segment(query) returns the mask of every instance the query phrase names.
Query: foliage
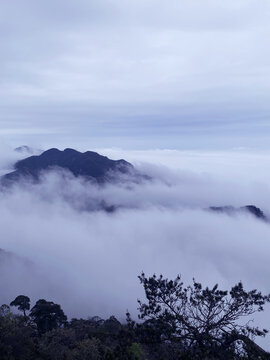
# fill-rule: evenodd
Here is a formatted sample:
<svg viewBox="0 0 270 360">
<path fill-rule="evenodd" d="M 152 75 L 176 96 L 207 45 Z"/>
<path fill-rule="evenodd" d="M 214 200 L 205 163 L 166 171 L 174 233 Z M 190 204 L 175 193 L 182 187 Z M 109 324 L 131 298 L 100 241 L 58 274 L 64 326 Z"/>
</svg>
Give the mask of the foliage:
<svg viewBox="0 0 270 360">
<path fill-rule="evenodd" d="M 62 309 L 60 305 L 41 299 L 36 302 L 35 306 L 31 309 L 30 316 L 34 322 L 37 326 L 39 333 L 44 333 L 58 327 L 64 326 L 67 322 L 67 318 Z"/>
<path fill-rule="evenodd" d="M 217 284 L 212 288 L 203 288 L 201 284 L 194 281 L 192 285 L 185 287 L 178 276 L 174 281 L 154 276 L 148 278 L 141 273 L 140 280 L 144 287 L 147 303 L 139 302 L 139 322 L 133 321 L 127 312 L 127 324 L 121 324 L 113 315 L 106 320 L 96 317 L 85 319 L 71 319 L 69 322 L 60 305 L 42 299 L 37 301 L 27 316 L 26 312 L 30 307 L 30 300 L 27 296 L 21 295 L 11 302 L 11 306 L 17 306 L 25 315 L 17 315 L 12 313 L 9 306 L 4 304 L 0 308 L 0 360 L 183 360 L 194 359 L 215 360 L 220 359 L 229 360 L 259 360 L 270 359 L 270 354 L 261 349 L 254 341 L 255 336 L 264 336 L 268 331 L 251 326 L 249 321 L 243 322 L 242 318 L 249 317 L 257 311 L 263 311 L 265 304 L 270 301 L 269 295 L 263 295 L 256 290 L 245 291 L 241 282 L 228 291 L 219 290 Z"/>
<path fill-rule="evenodd" d="M 140 360 L 144 358 L 144 356 L 142 348 L 140 344 L 134 342 L 134 343 L 131 344 L 128 349 L 128 353 L 135 359 L 133 360 Z"/>
<path fill-rule="evenodd" d="M 86 360 L 84 359 L 91 360 L 100 360 L 104 359 L 102 356 L 102 346 L 99 340 L 98 340 L 94 338 L 92 339 L 87 339 L 83 340 L 77 344 L 76 348 L 71 352 L 71 359 L 78 360 Z"/>
<path fill-rule="evenodd" d="M 12 314 L 8 305 L 2 305 L 0 308 L 0 355 L 1 360 L 30 360 L 35 359 L 35 354 L 34 333 L 32 328 L 25 324 L 24 317 Z"/>
<path fill-rule="evenodd" d="M 18 295 L 10 304 L 10 306 L 13 306 L 18 307 L 19 310 L 23 312 L 23 313 L 26 318 L 26 310 L 30 310 L 30 301 L 29 297 L 22 295 Z"/>
<path fill-rule="evenodd" d="M 42 359 L 59 360 L 65 359 L 69 359 L 70 349 L 75 348 L 77 340 L 75 333 L 73 329 L 61 328 L 57 328 L 59 329 L 54 329 L 45 333 L 40 337 L 38 341 L 37 348 L 39 354 Z"/>
<path fill-rule="evenodd" d="M 239 320 L 244 317 L 249 316 L 257 312 L 263 311 L 265 303 L 270 302 L 270 295 L 263 295 L 256 290 L 245 291 L 241 282 L 231 288 L 230 292 L 219 290 L 217 284 L 211 289 L 206 286 L 205 290 L 200 283 L 195 282 L 190 286 L 184 287 L 179 275 L 175 280 L 168 280 L 161 275 L 158 277 L 154 275 L 148 278 L 142 273 L 139 278 L 145 289 L 147 303 L 143 303 L 139 300 L 140 319 L 146 319 L 144 326 L 151 333 L 161 341 L 177 342 L 184 351 L 188 350 L 200 358 L 202 353 L 210 356 L 225 353 L 234 355 L 238 353 L 246 353 L 247 343 L 251 344 L 250 338 L 266 335 L 267 330 L 251 326 L 249 321 L 244 323 Z"/>
</svg>

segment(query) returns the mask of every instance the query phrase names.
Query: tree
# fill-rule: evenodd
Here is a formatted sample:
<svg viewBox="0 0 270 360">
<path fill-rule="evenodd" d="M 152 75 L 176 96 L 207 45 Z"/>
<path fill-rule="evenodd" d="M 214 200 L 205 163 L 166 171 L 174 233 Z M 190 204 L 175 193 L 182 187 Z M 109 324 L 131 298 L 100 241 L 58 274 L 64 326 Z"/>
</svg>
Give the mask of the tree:
<svg viewBox="0 0 270 360">
<path fill-rule="evenodd" d="M 37 346 L 37 351 L 41 359 L 58 360 L 71 360 L 70 349 L 75 349 L 77 341 L 75 331 L 72 329 L 66 327 L 64 328 L 60 328 L 54 329 L 45 333 L 38 339 Z"/>
<path fill-rule="evenodd" d="M 52 302 L 47 301 L 43 299 L 41 299 L 36 302 L 35 306 L 31 309 L 30 316 L 37 326 L 38 330 L 40 334 L 62 326 L 66 324 L 67 320 L 66 316 L 61 308 L 61 306 Z"/>
<path fill-rule="evenodd" d="M 113 316 L 110 317 L 110 318 L 104 321 L 103 327 L 106 333 L 111 334 L 118 334 L 120 331 L 122 327 L 120 322 Z"/>
<path fill-rule="evenodd" d="M 33 350 L 35 346 L 33 340 L 34 333 L 33 329 L 25 320 L 22 315 L 16 315 L 11 312 L 8 305 L 5 304 L 0 307 L 0 359 L 3 360 L 32 360 L 36 359 L 35 354 Z"/>
<path fill-rule="evenodd" d="M 85 339 L 81 341 L 76 344 L 76 348 L 72 350 L 71 355 L 71 359 L 78 360 L 86 360 L 84 359 L 91 360 L 101 360 L 105 358 L 102 355 L 102 347 L 103 347 L 101 343 L 98 339 L 92 338 L 94 339 Z"/>
<path fill-rule="evenodd" d="M 263 295 L 256 290 L 245 291 L 241 282 L 231 288 L 230 292 L 219 290 L 217 284 L 211 289 L 207 287 L 203 289 L 201 284 L 194 281 L 191 286 L 184 287 L 179 275 L 175 280 L 168 280 L 161 275 L 158 277 L 154 275 L 148 278 L 142 273 L 139 278 L 144 287 L 147 303 L 142 303 L 139 299 L 139 318 L 146 320 L 145 326 L 159 336 L 161 342 L 165 340 L 170 343 L 178 343 L 183 350 L 193 354 L 193 358 L 201 358 L 202 354 L 209 356 L 225 355 L 246 354 L 248 349 L 249 353 L 263 355 L 265 359 L 269 356 L 251 340 L 256 336 L 266 336 L 267 330 L 256 327 L 250 326 L 250 322 L 240 322 L 241 318 L 249 316 L 257 312 L 263 311 L 265 303 L 270 301 L 270 295 Z"/>
<path fill-rule="evenodd" d="M 29 297 L 22 295 L 18 295 L 10 304 L 10 306 L 13 306 L 18 307 L 19 310 L 23 312 L 24 316 L 25 318 L 26 316 L 26 310 L 29 310 L 30 308 L 30 301 Z"/>
</svg>

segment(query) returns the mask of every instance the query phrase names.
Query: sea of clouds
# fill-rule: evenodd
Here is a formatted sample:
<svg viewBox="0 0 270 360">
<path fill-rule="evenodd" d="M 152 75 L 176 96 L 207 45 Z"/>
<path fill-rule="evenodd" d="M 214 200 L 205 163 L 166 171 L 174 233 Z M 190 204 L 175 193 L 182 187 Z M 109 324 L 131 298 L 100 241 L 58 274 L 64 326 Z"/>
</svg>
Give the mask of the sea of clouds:
<svg viewBox="0 0 270 360">
<path fill-rule="evenodd" d="M 6 252 L 0 252 L 0 269 L 1 303 L 8 303 L 20 294 L 28 295 L 33 303 L 40 297 L 59 303 L 70 317 L 106 316 L 115 315 L 123 321 L 127 308 L 136 319 L 137 298 L 143 298 L 143 290 L 137 277 L 142 270 L 148 275 L 161 273 L 173 279 L 179 272 L 187 285 L 194 277 L 205 285 L 219 284 L 221 288 L 227 289 L 242 279 L 246 289 L 256 288 L 266 293 L 270 292 L 270 268 L 269 264 L 270 244 L 270 225 L 246 213 L 231 215 L 209 212 L 208 207 L 228 205 L 239 206 L 253 204 L 261 208 L 270 217 L 270 189 L 269 185 L 270 163 L 268 155 L 241 150 L 226 152 L 196 152 L 169 150 L 125 151 L 118 149 L 99 149 L 99 152 L 115 159 L 122 158 L 132 162 L 140 171 L 151 176 L 151 180 L 136 183 L 132 182 L 99 186 L 55 172 L 44 174 L 42 182 L 38 185 L 24 183 L 0 192 L 0 248 Z M 11 147 L 1 146 L 0 169 L 2 174 L 11 170 L 15 161 L 27 155 L 14 152 Z M 258 324 L 270 329 L 270 308 L 257 317 Z M 101 203 L 118 208 L 113 212 L 106 212 L 99 207 Z M 263 340 L 264 347 L 270 347 L 270 340 Z"/>
</svg>

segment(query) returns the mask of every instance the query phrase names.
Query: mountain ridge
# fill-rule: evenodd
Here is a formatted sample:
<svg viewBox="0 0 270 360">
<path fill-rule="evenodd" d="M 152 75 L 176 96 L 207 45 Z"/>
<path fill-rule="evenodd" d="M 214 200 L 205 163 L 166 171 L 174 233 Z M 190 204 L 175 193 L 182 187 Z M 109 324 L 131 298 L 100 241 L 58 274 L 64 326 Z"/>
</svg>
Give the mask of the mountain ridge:
<svg viewBox="0 0 270 360">
<path fill-rule="evenodd" d="M 62 151 L 56 148 L 52 148 L 43 152 L 39 155 L 33 155 L 24 159 L 17 161 L 14 166 L 14 171 L 7 174 L 2 177 L 4 182 L 13 182 L 18 180 L 23 177 L 30 178 L 35 181 L 38 181 L 42 172 L 47 170 L 60 169 L 68 170 L 76 177 L 80 176 L 97 181 L 98 183 L 102 183 L 110 178 L 112 173 L 139 175 L 132 164 L 122 159 L 118 160 L 112 160 L 107 157 L 92 151 L 80 152 L 71 148 L 67 148 Z"/>
<path fill-rule="evenodd" d="M 269 222 L 269 220 L 262 210 L 258 207 L 254 205 L 247 205 L 239 207 L 227 206 L 212 206 L 208 209 L 211 211 L 224 214 L 231 215 L 242 213 L 247 213 L 253 216 L 258 219 L 268 222 Z"/>
<path fill-rule="evenodd" d="M 151 180 L 149 176 L 142 174 L 134 168 L 132 164 L 123 159 L 117 160 L 113 160 L 96 152 L 92 151 L 81 152 L 71 148 L 60 150 L 56 148 L 51 148 L 38 155 L 33 155 L 16 162 L 13 171 L 4 175 L 0 179 L 1 185 L 8 186 L 20 181 L 22 179 L 30 180 L 30 182 L 37 183 L 42 179 L 42 175 L 47 171 L 60 170 L 69 171 L 75 177 L 81 177 L 87 180 L 100 184 L 108 182 L 134 182 L 139 183 L 143 180 Z M 247 205 L 238 208 L 231 206 L 211 206 L 207 209 L 213 212 L 231 215 L 246 212 L 258 219 L 268 222 L 270 221 L 265 215 L 262 210 L 254 205 Z M 108 212 L 115 212 L 119 206 L 117 206 L 113 203 L 107 203 L 106 199 L 102 199 L 94 208 L 102 209 Z"/>
</svg>

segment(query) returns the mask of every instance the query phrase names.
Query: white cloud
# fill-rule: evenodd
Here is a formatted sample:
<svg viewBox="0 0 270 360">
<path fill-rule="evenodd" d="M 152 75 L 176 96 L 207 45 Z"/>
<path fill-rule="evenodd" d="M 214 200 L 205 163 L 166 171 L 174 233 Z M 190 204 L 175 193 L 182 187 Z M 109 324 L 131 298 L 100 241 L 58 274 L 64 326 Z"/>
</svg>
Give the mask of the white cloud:
<svg viewBox="0 0 270 360">
<path fill-rule="evenodd" d="M 129 185 L 109 185 L 99 188 L 71 178 L 65 182 L 56 174 L 49 174 L 39 186 L 17 186 L 10 192 L 1 194 L 0 207 L 1 248 L 16 254 L 17 258 L 11 263 L 2 263 L 0 284 L 6 289 L 1 295 L 1 302 L 8 302 L 21 293 L 29 295 L 33 302 L 38 298 L 46 298 L 62 304 L 65 311 L 71 316 L 109 315 L 114 314 L 123 319 L 126 308 L 136 314 L 136 299 L 143 296 L 143 291 L 136 276 L 143 270 L 149 275 L 155 272 L 173 277 L 180 272 L 187 283 L 194 275 L 198 281 L 211 285 L 217 282 L 226 289 L 241 279 L 247 288 L 257 288 L 265 292 L 270 292 L 268 281 L 269 273 L 268 261 L 270 225 L 245 214 L 230 216 L 203 211 L 207 206 L 230 204 L 238 206 L 253 203 L 261 207 L 266 213 L 270 214 L 269 200 L 270 192 L 268 181 L 263 175 L 263 164 L 268 167 L 267 157 L 246 153 L 235 157 L 231 155 L 186 153 L 186 159 L 183 163 L 183 153 L 176 151 L 157 151 L 128 153 L 119 150 L 113 154 L 140 160 L 152 160 L 160 165 L 141 165 L 142 170 L 148 169 L 157 179 L 149 183 Z M 103 200 L 123 207 L 114 213 L 106 213 L 102 211 L 86 212 L 77 210 L 88 202 L 97 203 Z M 267 329 L 270 316 L 269 309 L 257 320 Z M 257 170 L 257 179 L 246 177 L 252 164 Z M 223 174 L 227 173 L 226 178 L 215 174 L 217 162 L 223 170 Z M 237 165 L 243 173 L 242 177 L 236 178 L 233 169 Z M 171 167 L 177 166 L 178 170 L 161 166 L 167 161 Z M 191 169 L 197 162 L 202 167 Z M 178 168 L 188 164 L 187 169 Z M 270 342 L 265 340 L 264 347 Z"/>
</svg>

